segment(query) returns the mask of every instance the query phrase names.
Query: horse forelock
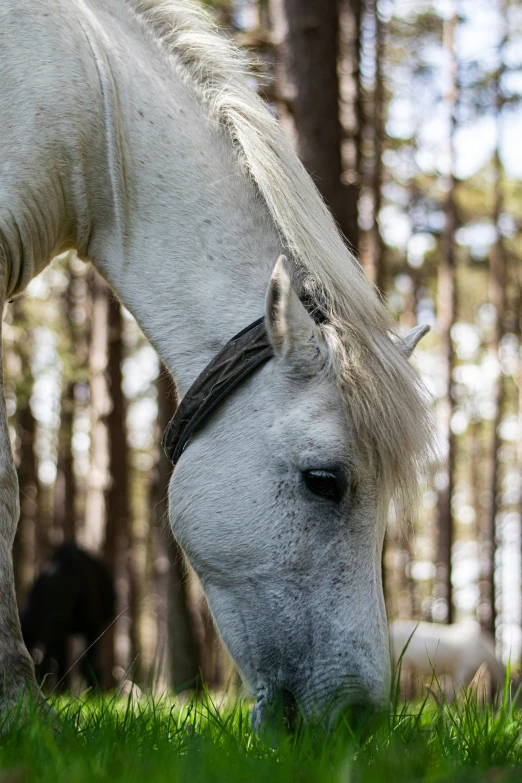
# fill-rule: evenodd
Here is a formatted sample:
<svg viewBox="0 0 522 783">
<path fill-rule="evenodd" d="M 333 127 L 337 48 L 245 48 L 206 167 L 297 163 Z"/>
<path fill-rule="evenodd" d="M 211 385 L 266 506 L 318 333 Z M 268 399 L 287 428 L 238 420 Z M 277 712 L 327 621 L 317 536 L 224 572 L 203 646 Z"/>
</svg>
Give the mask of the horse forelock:
<svg viewBox="0 0 522 783">
<path fill-rule="evenodd" d="M 330 326 L 322 326 L 331 354 L 331 362 L 340 391 L 355 431 L 360 462 L 378 478 L 384 501 L 394 496 L 406 513 L 417 497 L 419 476 L 432 458 L 433 428 L 426 392 L 417 374 L 404 357 L 394 324 L 376 292 L 347 246 L 315 186 L 262 100 L 252 90 L 247 77 L 254 71 L 248 58 L 218 31 L 208 13 L 190 0 L 122 0 L 174 61 L 198 99 L 206 105 L 211 118 L 225 128 L 230 135 L 246 173 L 251 176 L 267 205 L 289 256 L 305 286 L 307 295 L 327 317 Z"/>
</svg>

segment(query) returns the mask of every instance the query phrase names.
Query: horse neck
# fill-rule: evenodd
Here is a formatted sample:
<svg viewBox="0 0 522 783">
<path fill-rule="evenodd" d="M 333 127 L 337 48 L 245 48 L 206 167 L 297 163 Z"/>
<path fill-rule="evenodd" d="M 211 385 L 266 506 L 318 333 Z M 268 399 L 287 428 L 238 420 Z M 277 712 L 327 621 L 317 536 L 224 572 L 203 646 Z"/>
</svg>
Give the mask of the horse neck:
<svg viewBox="0 0 522 783">
<path fill-rule="evenodd" d="M 153 49 L 144 36 L 136 34 L 132 20 L 120 22 L 121 29 L 110 32 L 107 28 L 116 21 L 97 8 L 96 12 L 112 45 L 103 49 L 105 40 L 89 30 L 102 84 L 98 116 L 103 116 L 102 128 L 92 135 L 103 142 L 83 152 L 88 157 L 85 199 L 90 206 L 91 237 L 82 255 L 91 259 L 135 317 L 167 365 L 175 373 L 181 394 L 213 355 L 234 334 L 264 313 L 264 299 L 269 276 L 281 248 L 278 236 L 265 205 L 240 166 L 227 133 L 210 120 L 204 108 L 162 53 Z"/>
</svg>

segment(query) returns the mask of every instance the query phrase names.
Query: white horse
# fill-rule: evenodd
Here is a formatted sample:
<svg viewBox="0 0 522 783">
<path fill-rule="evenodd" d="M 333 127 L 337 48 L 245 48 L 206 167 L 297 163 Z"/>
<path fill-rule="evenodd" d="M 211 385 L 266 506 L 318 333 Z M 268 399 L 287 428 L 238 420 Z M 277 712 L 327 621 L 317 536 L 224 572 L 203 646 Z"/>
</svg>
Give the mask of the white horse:
<svg viewBox="0 0 522 783">
<path fill-rule="evenodd" d="M 81 258 L 91 260 L 133 314 L 175 376 L 181 396 L 229 337 L 263 315 L 275 355 L 233 391 L 196 431 L 174 472 L 170 488 L 170 525 L 201 580 L 222 637 L 257 700 L 252 723 L 258 727 L 275 699 L 294 700 L 306 716 L 353 704 L 385 704 L 388 698 L 389 658 L 380 562 L 389 499 L 409 501 L 415 493 L 418 468 L 428 456 L 431 427 L 422 390 L 406 359 L 424 330 L 398 337 L 383 306 L 346 247 L 313 184 L 265 106 L 249 88 L 246 62 L 214 28 L 205 14 L 185 0 L 1 0 L 0 17 L 0 300 L 16 297 L 58 252 L 75 247 Z M 32 663 L 22 643 L 13 590 L 11 548 L 18 517 L 18 492 L 3 403 L 0 415 L 0 680 L 4 698 L 14 698 L 33 677 Z M 308 312 L 322 312 L 323 324 L 317 324 Z"/>
<path fill-rule="evenodd" d="M 401 666 L 430 678 L 435 674 L 438 678 L 444 675 L 450 675 L 455 693 L 470 685 L 480 667 L 486 665 L 490 676 L 492 693 L 503 688 L 506 674 L 504 667 L 496 656 L 493 638 L 480 628 L 480 624 L 470 621 L 465 621 L 448 625 L 407 620 L 390 623 L 389 633 L 393 667 L 397 666 L 402 654 Z"/>
</svg>

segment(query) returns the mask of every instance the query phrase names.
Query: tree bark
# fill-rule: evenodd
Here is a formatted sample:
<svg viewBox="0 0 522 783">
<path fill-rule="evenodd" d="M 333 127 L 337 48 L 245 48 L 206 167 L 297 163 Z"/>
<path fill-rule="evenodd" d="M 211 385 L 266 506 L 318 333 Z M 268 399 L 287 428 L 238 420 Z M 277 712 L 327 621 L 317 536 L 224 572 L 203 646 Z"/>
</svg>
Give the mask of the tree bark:
<svg viewBox="0 0 522 783">
<path fill-rule="evenodd" d="M 339 115 L 339 80 L 337 68 L 339 45 L 339 14 L 336 0 L 324 3 L 319 0 L 271 0 L 270 9 L 273 39 L 276 47 L 276 78 L 279 114 L 282 122 L 293 139 L 299 155 L 348 240 L 356 248 L 358 243 L 357 220 L 353 218 L 353 203 L 351 210 L 347 191 L 341 180 L 343 170 L 341 158 L 341 127 Z"/>
<path fill-rule="evenodd" d="M 168 520 L 168 486 L 173 467 L 161 447 L 157 462 L 155 480 L 152 489 L 152 506 L 154 510 L 156 537 L 156 583 L 158 599 L 157 604 L 157 651 L 156 658 L 158 670 L 156 674 L 160 682 L 176 691 L 196 686 L 200 665 L 197 642 L 195 637 L 193 616 L 190 610 L 188 592 L 188 577 L 183 552 L 172 534 Z M 177 399 L 173 383 L 167 371 L 162 367 L 156 384 L 158 399 L 158 422 L 160 433 L 164 431 L 177 406 Z"/>
<path fill-rule="evenodd" d="M 18 474 L 20 497 L 20 517 L 13 547 L 13 563 L 16 592 L 19 607 L 23 606 L 28 591 L 35 577 L 36 518 L 38 485 L 36 474 L 36 459 L 34 450 L 36 427 L 36 423 L 30 407 L 30 392 L 24 398 L 19 400 L 18 417 L 18 431 L 20 443 Z"/>
<path fill-rule="evenodd" d="M 382 206 L 383 168 L 383 155 L 385 144 L 386 99 L 384 81 L 385 37 L 385 26 L 379 11 L 379 0 L 374 0 L 375 34 L 376 39 L 375 64 L 374 115 L 374 162 L 372 187 L 373 191 L 373 238 L 372 279 L 379 292 L 384 295 L 387 286 L 385 248 L 380 226 L 380 214 Z"/>
<path fill-rule="evenodd" d="M 93 269 L 90 285 L 91 301 L 89 366 L 90 388 L 90 400 L 89 404 L 91 443 L 91 459 L 85 508 L 85 520 L 81 543 L 90 550 L 101 555 L 106 522 L 105 493 L 108 481 L 108 440 L 106 422 L 110 404 L 106 379 L 108 335 L 108 302 L 106 285 Z"/>
<path fill-rule="evenodd" d="M 55 486 L 55 526 L 62 531 L 64 541 L 75 541 L 76 535 L 76 512 L 75 505 L 76 485 L 73 460 L 72 441 L 75 400 L 74 393 L 74 382 L 66 381 L 62 394 L 61 405 L 61 415 L 58 450 L 58 465 L 57 486 Z"/>
<path fill-rule="evenodd" d="M 359 221 L 359 200 L 362 182 L 361 162 L 362 158 L 362 137 L 364 125 L 364 115 L 360 68 L 361 52 L 360 38 L 363 9 L 363 0 L 339 0 L 339 57 L 338 68 L 339 78 L 341 141 L 341 177 L 344 214 L 343 223 L 339 221 L 349 242 L 361 255 Z"/>
<path fill-rule="evenodd" d="M 499 64 L 494 80 L 496 120 L 497 130 L 495 151 L 493 159 L 494 181 L 494 194 L 493 221 L 496 232 L 496 238 L 490 253 L 490 298 L 495 310 L 495 322 L 492 347 L 499 362 L 499 371 L 495 385 L 495 414 L 493 425 L 491 448 L 492 467 L 490 488 L 491 502 L 488 524 L 481 541 L 483 556 L 482 560 L 488 571 L 482 575 L 481 582 L 483 593 L 481 597 L 482 614 L 481 623 L 486 630 L 495 636 L 497 621 L 496 597 L 495 557 L 498 546 L 497 517 L 500 509 L 501 487 L 501 473 L 499 455 L 501 444 L 499 431 L 503 415 L 505 391 L 499 356 L 501 342 L 505 332 L 504 323 L 506 303 L 506 280 L 507 268 L 505 248 L 500 227 L 500 219 L 503 211 L 504 193 L 504 174 L 501 156 L 501 141 L 503 98 L 501 90 L 501 80 L 504 69 L 503 60 L 503 49 L 507 40 L 506 13 L 506 2 L 500 1 L 500 10 L 504 31 L 499 50 Z"/>
<path fill-rule="evenodd" d="M 124 397 L 122 384 L 123 338 L 123 320 L 120 302 L 109 294 L 108 301 L 108 353 L 107 376 L 110 405 L 107 421 L 109 464 L 109 480 L 105 494 L 106 516 L 104 557 L 115 578 L 117 614 L 124 613 L 124 624 L 128 641 L 128 653 L 125 668 L 135 663 L 139 649 L 137 621 L 137 579 L 133 556 L 133 542 L 132 519 L 129 494 L 129 469 L 130 463 L 126 419 L 126 401 Z M 116 623 L 109 628 L 108 637 L 115 640 L 117 628 L 122 623 Z M 111 646 L 112 655 L 116 656 L 114 642 Z"/>
<path fill-rule="evenodd" d="M 447 459 L 443 485 L 438 492 L 438 533 L 435 592 L 435 612 L 434 619 L 449 623 L 453 622 L 454 614 L 451 575 L 451 560 L 454 535 L 454 523 L 452 507 L 456 450 L 456 440 L 451 428 L 451 420 L 455 406 L 452 387 L 452 380 L 455 361 L 451 332 L 457 313 L 457 297 L 455 273 L 456 264 L 455 253 L 455 235 L 457 224 L 456 201 L 455 201 L 457 181 L 455 175 L 454 152 L 454 140 L 457 122 L 456 115 L 458 92 L 457 62 L 455 48 L 455 33 L 457 25 L 457 12 L 445 24 L 444 30 L 445 44 L 450 59 L 450 85 L 447 97 L 447 102 L 450 113 L 448 192 L 444 208 L 445 216 L 445 226 L 441 243 L 442 254 L 439 269 L 438 292 L 438 317 L 447 371 L 444 405 L 444 425 L 447 442 Z"/>
<path fill-rule="evenodd" d="M 65 364 L 62 390 L 60 427 L 58 448 L 57 481 L 55 487 L 55 526 L 61 530 L 64 541 L 76 541 L 76 480 L 72 445 L 75 405 L 75 387 L 76 361 L 72 364 Z M 74 288 L 76 281 L 71 256 L 66 267 L 69 277 L 68 285 L 64 293 L 62 302 L 64 326 L 68 333 L 70 340 L 68 348 L 71 354 L 76 358 L 78 347 L 76 341 L 77 336 L 73 316 L 75 304 L 75 295 Z"/>
<path fill-rule="evenodd" d="M 24 339 L 19 339 L 11 346 L 4 345 L 5 360 L 9 359 L 8 350 L 13 351 L 19 358 L 13 364 L 19 371 L 15 373 L 16 413 L 14 419 L 19 442 L 19 447 L 15 455 L 19 485 L 20 509 L 20 516 L 13 545 L 13 568 L 18 608 L 23 606 L 27 592 L 35 577 L 36 559 L 36 528 L 38 495 L 37 469 L 35 449 L 36 423 L 30 404 L 34 381 L 31 364 L 34 347 L 30 325 L 27 321 L 23 299 L 18 299 L 10 305 L 14 326 L 24 334 Z"/>
</svg>

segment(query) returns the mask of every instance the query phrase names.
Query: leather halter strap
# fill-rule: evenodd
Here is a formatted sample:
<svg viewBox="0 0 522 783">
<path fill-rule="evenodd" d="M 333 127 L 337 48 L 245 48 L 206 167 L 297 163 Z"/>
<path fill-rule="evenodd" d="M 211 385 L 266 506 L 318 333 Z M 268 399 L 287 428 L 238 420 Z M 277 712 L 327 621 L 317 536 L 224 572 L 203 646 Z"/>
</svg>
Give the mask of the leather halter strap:
<svg viewBox="0 0 522 783">
<path fill-rule="evenodd" d="M 164 433 L 162 443 L 165 453 L 175 466 L 194 431 L 221 400 L 258 366 L 272 357 L 274 352 L 269 340 L 265 325 L 264 318 L 260 318 L 233 337 L 214 357 L 187 391 Z"/>
</svg>

